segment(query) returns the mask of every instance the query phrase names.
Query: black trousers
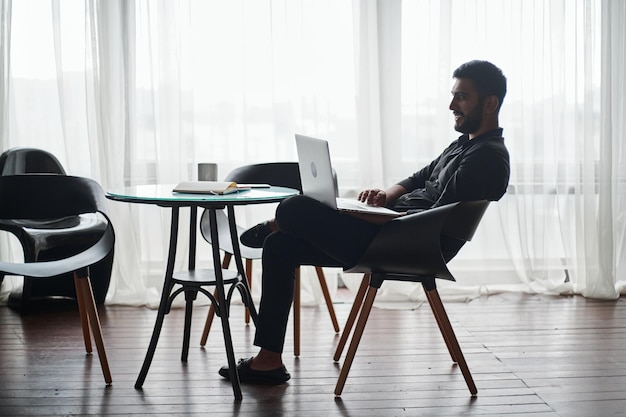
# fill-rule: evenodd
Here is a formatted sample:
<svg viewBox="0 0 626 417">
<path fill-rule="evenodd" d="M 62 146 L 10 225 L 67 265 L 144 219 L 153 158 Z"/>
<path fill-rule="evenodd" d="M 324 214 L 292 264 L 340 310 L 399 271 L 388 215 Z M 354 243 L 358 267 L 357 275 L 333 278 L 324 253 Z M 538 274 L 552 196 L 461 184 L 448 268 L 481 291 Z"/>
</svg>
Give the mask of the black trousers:
<svg viewBox="0 0 626 417">
<path fill-rule="evenodd" d="M 338 211 L 306 196 L 295 196 L 281 202 L 277 208 L 275 217 L 280 230 L 269 235 L 264 244 L 262 259 L 262 292 L 258 315 L 254 344 L 270 351 L 282 353 L 283 349 L 289 313 L 292 305 L 294 292 L 295 270 L 299 265 L 307 265 L 337 267 L 348 267 L 356 264 L 381 227 Z"/>
</svg>

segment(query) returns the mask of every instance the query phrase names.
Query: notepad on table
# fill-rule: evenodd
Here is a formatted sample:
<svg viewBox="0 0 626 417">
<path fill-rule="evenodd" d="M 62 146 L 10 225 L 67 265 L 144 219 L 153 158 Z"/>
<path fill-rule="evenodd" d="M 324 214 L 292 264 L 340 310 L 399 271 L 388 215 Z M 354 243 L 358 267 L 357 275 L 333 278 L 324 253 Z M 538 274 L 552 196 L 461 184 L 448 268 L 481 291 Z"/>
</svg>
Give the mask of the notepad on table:
<svg viewBox="0 0 626 417">
<path fill-rule="evenodd" d="M 202 181 L 183 181 L 176 185 L 176 186 L 172 191 L 180 193 L 207 194 L 215 194 L 219 195 L 228 194 L 253 188 L 265 188 L 269 187 L 269 184 L 237 184 L 236 182 Z"/>
<path fill-rule="evenodd" d="M 174 192 L 183 193 L 206 194 L 216 194 L 220 195 L 224 194 L 228 194 L 242 190 L 235 182 L 202 181 L 183 181 L 176 185 L 176 186 L 173 190 Z"/>
</svg>

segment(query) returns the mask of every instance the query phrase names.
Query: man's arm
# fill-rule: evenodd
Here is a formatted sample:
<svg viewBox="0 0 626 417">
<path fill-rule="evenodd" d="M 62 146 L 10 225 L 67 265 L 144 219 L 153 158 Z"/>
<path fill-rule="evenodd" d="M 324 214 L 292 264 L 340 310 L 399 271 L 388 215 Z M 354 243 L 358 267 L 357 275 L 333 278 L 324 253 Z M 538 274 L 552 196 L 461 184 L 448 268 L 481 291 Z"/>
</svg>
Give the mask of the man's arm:
<svg viewBox="0 0 626 417">
<path fill-rule="evenodd" d="M 371 205 L 384 207 L 390 205 L 402 195 L 409 191 L 403 186 L 399 184 L 396 184 L 384 190 L 376 189 L 370 189 L 362 191 L 358 196 L 358 200 Z"/>
</svg>

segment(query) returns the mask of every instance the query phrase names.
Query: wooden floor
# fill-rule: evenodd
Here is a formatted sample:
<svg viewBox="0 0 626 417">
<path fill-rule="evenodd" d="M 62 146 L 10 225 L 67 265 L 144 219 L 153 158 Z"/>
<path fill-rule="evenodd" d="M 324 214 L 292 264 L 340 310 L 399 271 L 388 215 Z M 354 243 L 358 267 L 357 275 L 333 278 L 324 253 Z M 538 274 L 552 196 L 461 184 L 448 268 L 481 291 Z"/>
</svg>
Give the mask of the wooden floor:
<svg viewBox="0 0 626 417">
<path fill-rule="evenodd" d="M 445 303 L 479 390 L 477 397 L 472 398 L 458 369 L 452 364 L 427 304 L 413 311 L 374 309 L 342 396 L 338 399 L 333 392 L 340 366 L 331 360 L 337 340 L 324 307 L 303 309 L 302 357 L 293 358 L 291 333 L 287 342 L 286 363 L 293 380 L 280 387 L 243 386 L 243 402 L 234 402 L 231 385 L 216 374 L 225 361 L 220 327 L 213 328 L 206 350 L 198 347 L 206 307 L 195 308 L 193 337 L 188 364 L 180 364 L 183 312 L 175 309 L 167 317 L 155 358 L 142 391 L 132 388 L 143 360 L 156 314 L 154 310 L 116 306 L 101 308 L 101 318 L 114 383 L 106 388 L 96 356 L 85 355 L 76 312 L 67 308 L 21 316 L 6 307 L 0 307 L 0 416 L 86 415 L 99 416 L 172 416 L 182 415 L 245 416 L 456 416 L 601 417 L 626 415 L 626 302 L 622 299 L 611 302 L 590 300 L 578 297 L 556 297 L 507 294 L 476 299 L 468 303 Z M 245 358 L 257 351 L 252 345 L 254 329 L 243 325 L 241 308 L 234 306 L 231 319 L 236 355 Z M 346 318 L 350 304 L 339 302 L 336 306 L 341 324 Z"/>
</svg>

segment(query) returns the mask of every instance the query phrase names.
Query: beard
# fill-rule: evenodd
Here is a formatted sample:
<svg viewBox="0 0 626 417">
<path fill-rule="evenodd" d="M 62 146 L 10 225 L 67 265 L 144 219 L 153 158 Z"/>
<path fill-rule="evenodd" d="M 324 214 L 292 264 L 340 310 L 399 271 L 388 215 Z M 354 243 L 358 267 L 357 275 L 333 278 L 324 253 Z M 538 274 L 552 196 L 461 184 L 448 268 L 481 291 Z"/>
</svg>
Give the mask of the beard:
<svg viewBox="0 0 626 417">
<path fill-rule="evenodd" d="M 476 132 L 480 127 L 482 122 L 483 116 L 483 104 L 481 100 L 472 111 L 467 114 L 457 112 L 456 114 L 460 114 L 462 117 L 461 123 L 455 123 L 454 129 L 459 132 L 465 134 L 470 134 Z"/>
</svg>

